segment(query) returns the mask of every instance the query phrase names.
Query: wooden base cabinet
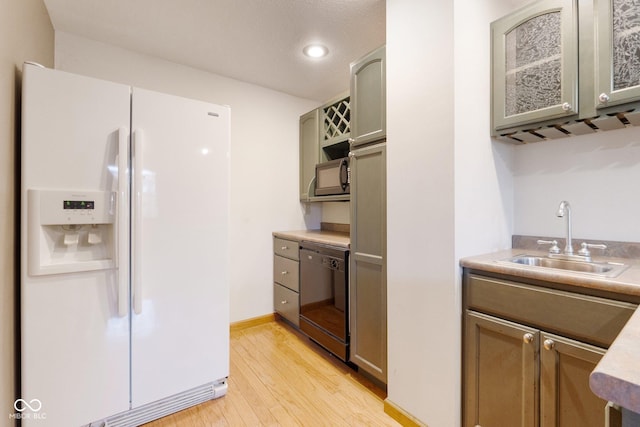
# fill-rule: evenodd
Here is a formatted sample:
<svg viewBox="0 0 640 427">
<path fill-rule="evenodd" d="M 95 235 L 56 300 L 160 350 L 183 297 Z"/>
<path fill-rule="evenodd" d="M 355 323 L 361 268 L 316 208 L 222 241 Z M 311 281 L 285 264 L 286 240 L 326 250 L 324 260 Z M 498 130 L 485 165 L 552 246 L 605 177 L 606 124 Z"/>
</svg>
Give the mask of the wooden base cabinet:
<svg viewBox="0 0 640 427">
<path fill-rule="evenodd" d="M 350 155 L 351 159 L 351 246 L 349 296 L 350 306 L 350 361 L 383 383 L 387 383 L 387 293 L 386 270 L 386 143 L 381 143 L 352 151 Z"/>
<path fill-rule="evenodd" d="M 296 241 L 283 239 L 274 237 L 273 241 L 274 247 L 274 267 L 273 271 L 274 289 L 274 311 L 287 320 L 296 327 L 299 328 L 299 243 Z"/>
<path fill-rule="evenodd" d="M 470 311 L 466 313 L 465 360 L 465 371 L 466 409 L 464 426 L 472 427 L 511 426 L 536 427 L 604 426 L 606 402 L 592 393 L 589 388 L 589 376 L 604 353 L 604 349 L 493 317 Z"/>
<path fill-rule="evenodd" d="M 463 427 L 500 427 L 504 426 L 541 427 L 617 427 L 621 425 L 614 412 L 606 411 L 607 403 L 591 392 L 588 377 L 638 305 L 633 303 L 572 292 L 471 273 L 465 270 L 463 281 L 464 316 L 463 323 Z"/>
<path fill-rule="evenodd" d="M 536 349 L 538 338 L 534 329 L 474 312 L 467 312 L 465 320 L 465 365 L 464 369 L 465 395 L 465 427 L 517 426 L 528 427 L 537 426 L 537 411 L 535 394 L 537 389 Z M 532 344 L 526 344 L 523 340 L 523 336 L 532 336 Z"/>
</svg>

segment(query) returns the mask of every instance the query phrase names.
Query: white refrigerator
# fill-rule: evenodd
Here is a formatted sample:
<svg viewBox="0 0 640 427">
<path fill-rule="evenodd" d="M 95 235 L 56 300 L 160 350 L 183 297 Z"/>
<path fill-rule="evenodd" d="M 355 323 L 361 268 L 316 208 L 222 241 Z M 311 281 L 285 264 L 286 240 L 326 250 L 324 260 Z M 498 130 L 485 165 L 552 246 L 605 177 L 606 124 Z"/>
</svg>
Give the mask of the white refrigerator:
<svg viewBox="0 0 640 427">
<path fill-rule="evenodd" d="M 177 97 L 28 64 L 23 67 L 22 96 L 21 195 L 21 278 L 20 293 L 21 343 L 21 391 L 10 417 L 22 420 L 22 426 L 134 426 L 226 394 L 229 363 L 228 238 L 230 108 Z"/>
</svg>

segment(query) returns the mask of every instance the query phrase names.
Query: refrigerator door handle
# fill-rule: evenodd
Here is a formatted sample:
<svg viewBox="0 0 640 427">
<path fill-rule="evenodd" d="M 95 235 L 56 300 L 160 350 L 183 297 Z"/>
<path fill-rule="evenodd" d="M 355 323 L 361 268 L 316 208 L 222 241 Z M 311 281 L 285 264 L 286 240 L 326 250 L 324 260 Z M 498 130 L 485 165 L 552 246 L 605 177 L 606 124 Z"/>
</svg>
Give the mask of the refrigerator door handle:
<svg viewBox="0 0 640 427">
<path fill-rule="evenodd" d="M 128 229 L 127 222 L 128 214 L 127 210 L 128 160 L 128 129 L 124 127 L 120 127 L 118 131 L 118 190 L 117 211 L 117 228 L 118 232 L 117 241 L 118 283 L 117 287 L 118 291 L 117 295 L 118 299 L 118 317 L 126 317 L 128 313 L 128 254 Z"/>
<path fill-rule="evenodd" d="M 133 239 L 132 243 L 133 251 L 133 309 L 136 314 L 142 314 L 142 273 L 141 264 L 142 242 L 142 206 L 143 184 L 143 148 L 144 134 L 141 129 L 134 130 L 134 146 L 133 159 L 134 165 L 133 170 L 134 174 L 133 187 L 134 195 L 133 224 Z"/>
</svg>

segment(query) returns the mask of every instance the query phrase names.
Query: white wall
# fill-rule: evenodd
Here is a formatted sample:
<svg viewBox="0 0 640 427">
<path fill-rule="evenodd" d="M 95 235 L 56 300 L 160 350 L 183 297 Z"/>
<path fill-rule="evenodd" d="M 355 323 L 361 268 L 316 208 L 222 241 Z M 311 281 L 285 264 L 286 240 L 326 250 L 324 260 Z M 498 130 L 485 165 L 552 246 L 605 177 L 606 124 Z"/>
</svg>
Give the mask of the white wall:
<svg viewBox="0 0 640 427">
<path fill-rule="evenodd" d="M 322 202 L 322 222 L 342 224 L 350 224 L 350 202 Z"/>
<path fill-rule="evenodd" d="M 475 0 L 458 0 L 454 3 L 455 39 L 455 173 L 456 223 L 455 227 L 456 261 L 461 257 L 511 248 L 511 237 L 513 226 L 513 179 L 512 174 L 514 145 L 508 143 L 494 142 L 489 135 L 490 123 L 490 36 L 489 23 L 513 9 L 512 0 L 496 0 L 479 2 Z"/>
<path fill-rule="evenodd" d="M 272 282 L 272 231 L 320 227 L 320 205 L 311 205 L 305 215 L 305 208 L 298 202 L 298 117 L 322 103 L 318 101 L 302 99 L 250 84 L 227 78 L 65 33 L 56 32 L 55 68 L 71 72 L 129 84 L 143 88 L 231 106 L 231 206 L 230 210 L 231 264 L 231 322 L 273 313 Z"/>
<path fill-rule="evenodd" d="M 8 417 L 16 412 L 12 405 L 16 398 L 15 381 L 19 373 L 16 369 L 16 350 L 15 331 L 17 327 L 16 308 L 16 289 L 19 273 L 16 269 L 16 243 L 19 238 L 15 207 L 17 183 L 16 153 L 19 149 L 21 69 L 24 61 L 34 61 L 49 66 L 53 66 L 54 35 L 52 26 L 42 0 L 2 1 L 0 16 L 0 349 L 0 422 L 3 426 L 13 424 Z"/>
<path fill-rule="evenodd" d="M 592 240 L 612 240 L 640 242 L 640 192 L 638 188 L 640 181 L 640 128 L 636 127 L 515 147 L 514 158 L 515 201 L 514 206 L 514 234 L 565 237 L 565 220 L 555 216 L 560 200 L 568 200 L 572 208 L 573 237 Z"/>
<path fill-rule="evenodd" d="M 455 426 L 459 417 L 459 311 L 454 264 L 454 108 L 453 2 L 434 0 L 389 0 L 387 4 L 387 189 L 388 378 L 388 400 L 432 427 Z"/>
<path fill-rule="evenodd" d="M 569 200 L 573 205 L 574 235 L 593 239 L 640 241 L 640 197 L 637 190 L 640 174 L 640 129 L 629 129 L 522 146 L 515 146 L 493 141 L 489 138 L 490 115 L 490 22 L 523 5 L 524 0 L 456 0 L 451 7 L 440 1 L 388 0 L 387 6 L 388 112 L 388 222 L 389 400 L 432 427 L 460 425 L 460 258 L 510 247 L 511 234 L 564 236 L 564 223 L 553 215 L 561 199 Z"/>
</svg>

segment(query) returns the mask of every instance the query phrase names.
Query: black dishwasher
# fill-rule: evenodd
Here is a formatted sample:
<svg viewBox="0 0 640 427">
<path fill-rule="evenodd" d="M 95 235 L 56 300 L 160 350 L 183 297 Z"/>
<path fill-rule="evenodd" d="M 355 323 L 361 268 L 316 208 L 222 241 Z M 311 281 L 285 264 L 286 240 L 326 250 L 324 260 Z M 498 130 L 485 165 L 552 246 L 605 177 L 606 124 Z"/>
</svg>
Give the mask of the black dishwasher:
<svg viewBox="0 0 640 427">
<path fill-rule="evenodd" d="M 345 362 L 348 361 L 349 351 L 348 292 L 348 263 L 349 249 L 303 241 L 300 250 L 300 286 L 299 290 L 300 306 L 300 328 L 305 334 Z"/>
</svg>

